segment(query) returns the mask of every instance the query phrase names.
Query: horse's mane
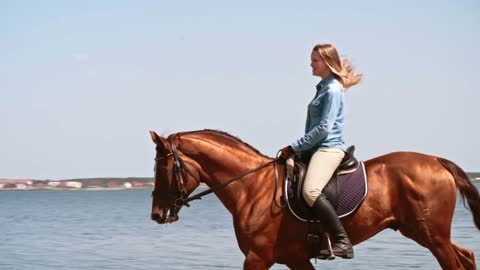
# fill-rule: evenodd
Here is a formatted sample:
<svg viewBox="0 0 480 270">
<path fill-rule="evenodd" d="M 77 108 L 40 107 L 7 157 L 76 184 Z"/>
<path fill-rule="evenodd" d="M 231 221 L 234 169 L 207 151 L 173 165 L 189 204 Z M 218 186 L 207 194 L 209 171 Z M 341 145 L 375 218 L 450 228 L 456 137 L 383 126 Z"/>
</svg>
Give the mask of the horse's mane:
<svg viewBox="0 0 480 270">
<path fill-rule="evenodd" d="M 224 131 L 218 130 L 207 129 L 203 129 L 203 130 L 190 131 L 186 132 L 177 133 L 177 135 L 183 135 L 194 134 L 203 133 L 208 135 L 212 135 L 219 136 L 228 140 L 226 141 L 235 143 L 237 147 L 238 147 L 240 143 L 240 147 L 243 146 L 257 154 L 266 158 L 272 158 L 263 154 L 255 148 L 249 144 L 243 141 L 237 137 L 230 134 Z"/>
</svg>

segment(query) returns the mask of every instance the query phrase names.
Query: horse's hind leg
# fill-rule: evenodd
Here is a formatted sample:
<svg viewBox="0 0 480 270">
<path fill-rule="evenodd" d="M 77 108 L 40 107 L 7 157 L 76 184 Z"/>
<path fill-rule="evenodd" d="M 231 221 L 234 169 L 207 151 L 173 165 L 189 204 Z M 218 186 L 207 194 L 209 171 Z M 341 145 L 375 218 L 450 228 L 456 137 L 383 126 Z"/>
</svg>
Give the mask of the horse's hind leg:
<svg viewBox="0 0 480 270">
<path fill-rule="evenodd" d="M 451 241 L 451 227 L 455 209 L 456 199 L 456 187 L 455 180 L 449 175 L 440 173 L 438 178 L 427 177 L 419 175 L 415 177 L 406 178 L 403 188 L 405 191 L 404 206 L 395 208 L 398 221 L 398 228 L 402 234 L 414 240 L 421 245 L 429 249 L 444 270 L 456 270 L 460 269 L 473 270 L 468 266 L 469 256 L 463 249 L 456 249 L 454 244 Z M 424 169 L 433 171 L 442 169 L 432 165 L 431 169 Z M 456 254 L 463 254 L 463 259 Z"/>
<path fill-rule="evenodd" d="M 454 247 L 450 241 L 446 242 L 441 241 L 435 244 L 429 247 L 430 250 L 437 259 L 443 269 L 457 269 L 474 270 L 471 268 L 465 268 L 463 264 L 459 258 L 458 258 L 456 253 Z"/>
<path fill-rule="evenodd" d="M 411 228 L 401 226 L 399 229 L 402 234 L 407 237 L 415 241 L 424 247 L 428 248 L 431 252 L 436 258 L 439 263 L 444 270 L 456 270 L 460 269 L 467 270 L 472 270 L 476 268 L 466 268 L 459 258 L 457 256 L 455 246 L 450 242 L 450 233 L 443 234 L 439 232 L 434 236 L 425 229 L 425 226 L 419 226 L 414 230 L 409 229 Z"/>
<path fill-rule="evenodd" d="M 453 243 L 452 244 L 452 245 L 457 256 L 464 267 L 469 270 L 477 270 L 476 264 L 475 262 L 474 253 L 470 250 L 461 247 Z"/>
</svg>

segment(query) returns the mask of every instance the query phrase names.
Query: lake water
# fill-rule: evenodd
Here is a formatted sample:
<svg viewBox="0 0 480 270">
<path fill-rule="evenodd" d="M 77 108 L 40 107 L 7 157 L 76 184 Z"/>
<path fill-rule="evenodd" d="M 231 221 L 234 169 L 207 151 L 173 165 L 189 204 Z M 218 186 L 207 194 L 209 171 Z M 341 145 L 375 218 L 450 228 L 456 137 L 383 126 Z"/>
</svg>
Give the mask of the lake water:
<svg viewBox="0 0 480 270">
<path fill-rule="evenodd" d="M 166 225 L 159 225 L 149 219 L 151 203 L 149 190 L 122 190 L 118 191 L 68 191 L 0 192 L 0 269 L 7 270 L 114 269 L 118 270 L 127 269 L 242 269 L 243 256 L 237 246 L 230 215 L 214 195 L 207 196 L 204 200 L 193 202 L 191 207 L 183 209 L 180 214 L 180 219 L 177 223 Z M 351 260 L 318 261 L 314 266 L 318 269 L 440 269 L 435 259 L 429 252 L 412 241 L 391 230 L 387 230 L 355 247 L 355 258 Z M 474 250 L 479 267 L 480 265 L 480 231 L 475 228 L 470 213 L 458 202 L 454 219 L 452 237 L 459 245 Z M 288 269 L 282 265 L 276 265 L 271 269 Z"/>
</svg>

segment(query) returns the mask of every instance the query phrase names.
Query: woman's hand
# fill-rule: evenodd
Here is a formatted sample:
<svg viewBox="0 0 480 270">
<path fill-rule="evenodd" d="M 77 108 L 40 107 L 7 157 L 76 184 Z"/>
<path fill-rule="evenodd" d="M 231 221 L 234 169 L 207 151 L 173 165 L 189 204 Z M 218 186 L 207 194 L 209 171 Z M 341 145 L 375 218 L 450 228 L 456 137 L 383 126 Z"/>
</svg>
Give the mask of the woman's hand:
<svg viewBox="0 0 480 270">
<path fill-rule="evenodd" d="M 285 160 L 286 160 L 290 157 L 295 154 L 292 147 L 290 145 L 285 147 L 280 150 L 281 154 L 280 157 Z"/>
</svg>

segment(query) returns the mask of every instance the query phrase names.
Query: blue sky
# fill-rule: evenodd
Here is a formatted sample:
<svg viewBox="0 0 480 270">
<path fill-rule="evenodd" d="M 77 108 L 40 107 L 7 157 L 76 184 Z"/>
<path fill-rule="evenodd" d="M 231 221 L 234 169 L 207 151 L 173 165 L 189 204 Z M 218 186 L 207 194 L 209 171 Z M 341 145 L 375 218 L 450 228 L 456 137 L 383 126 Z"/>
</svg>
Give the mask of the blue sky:
<svg viewBox="0 0 480 270">
<path fill-rule="evenodd" d="M 342 55 L 350 58 L 364 78 L 363 83 L 347 92 L 346 141 L 357 146 L 357 157 L 367 159 L 393 151 L 416 151 L 444 157 L 457 163 L 468 171 L 480 171 L 479 152 L 479 93 L 477 82 L 480 59 L 480 3 L 476 1 L 245 1 L 234 3 L 223 1 L 47 1 L 0 1 L 0 113 L 2 129 L 0 136 L 0 177 L 48 179 L 106 176 L 152 176 L 154 149 L 147 132 L 152 129 L 162 134 L 207 128 L 224 130 L 240 138 L 270 156 L 302 135 L 307 104 L 313 96 L 318 78 L 311 77 L 309 62 L 311 48 L 317 43 L 332 42 Z"/>
</svg>

